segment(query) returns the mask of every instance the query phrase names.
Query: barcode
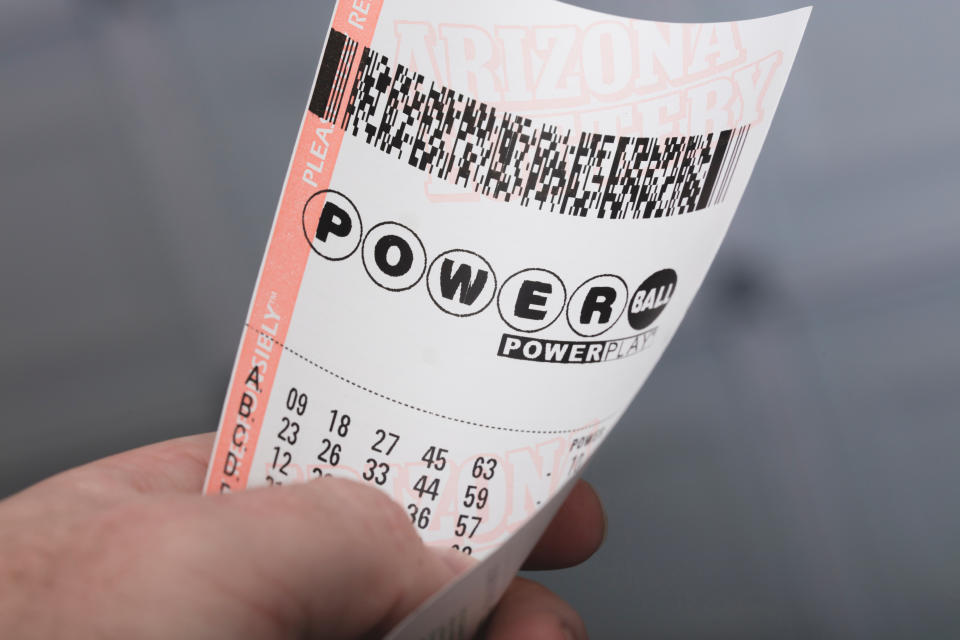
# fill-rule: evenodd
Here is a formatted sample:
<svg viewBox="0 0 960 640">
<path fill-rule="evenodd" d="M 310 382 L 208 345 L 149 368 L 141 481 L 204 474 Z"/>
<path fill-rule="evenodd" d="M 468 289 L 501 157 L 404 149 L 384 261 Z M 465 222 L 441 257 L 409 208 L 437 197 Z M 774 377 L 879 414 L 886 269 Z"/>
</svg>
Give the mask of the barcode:
<svg viewBox="0 0 960 640">
<path fill-rule="evenodd" d="M 351 73 L 358 44 L 337 31 L 331 31 L 309 110 L 382 152 L 398 158 L 426 174 L 492 198 L 565 215 L 611 219 L 661 218 L 701 210 L 724 202 L 750 131 L 750 126 L 701 135 L 654 138 L 576 132 L 502 110 L 435 83 L 403 65 L 392 65 L 386 56 L 364 47 L 355 73 Z M 352 76 L 352 87 L 344 108 L 347 78 Z"/>
<path fill-rule="evenodd" d="M 358 46 L 357 42 L 349 38 L 344 34 L 332 29 L 319 69 L 317 80 L 310 104 L 309 110 L 328 122 L 335 122 L 340 112 Z"/>
<path fill-rule="evenodd" d="M 733 133 L 725 146 L 729 147 L 729 152 L 721 153 L 722 159 L 718 164 L 718 179 L 708 194 L 704 207 L 715 205 L 725 200 L 727 194 L 750 130 L 750 124 L 730 132 Z"/>
</svg>

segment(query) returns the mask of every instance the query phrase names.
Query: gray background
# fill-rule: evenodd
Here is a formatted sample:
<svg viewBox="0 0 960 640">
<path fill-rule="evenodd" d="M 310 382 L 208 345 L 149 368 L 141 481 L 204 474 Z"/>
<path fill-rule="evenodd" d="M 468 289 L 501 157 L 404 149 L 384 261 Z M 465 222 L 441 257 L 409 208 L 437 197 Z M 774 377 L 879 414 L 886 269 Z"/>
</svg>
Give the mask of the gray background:
<svg viewBox="0 0 960 640">
<path fill-rule="evenodd" d="M 545 577 L 582 611 L 595 637 L 706 638 L 939 638 L 960 636 L 960 351 L 956 331 L 960 314 L 960 232 L 956 202 L 958 160 L 957 3 L 882 3 L 863 0 L 818 5 L 763 155 L 728 239 L 692 311 L 660 366 L 588 473 L 606 499 L 611 526 L 606 546 L 587 566 Z M 264 243 L 331 10 L 331 1 L 180 0 L 1 0 L 0 5 L 0 301 L 0 401 L 3 407 L 0 496 L 60 469 L 135 445 L 213 428 Z M 639 17 L 692 21 L 752 17 L 798 6 L 795 2 L 598 0 L 590 6 Z"/>
</svg>

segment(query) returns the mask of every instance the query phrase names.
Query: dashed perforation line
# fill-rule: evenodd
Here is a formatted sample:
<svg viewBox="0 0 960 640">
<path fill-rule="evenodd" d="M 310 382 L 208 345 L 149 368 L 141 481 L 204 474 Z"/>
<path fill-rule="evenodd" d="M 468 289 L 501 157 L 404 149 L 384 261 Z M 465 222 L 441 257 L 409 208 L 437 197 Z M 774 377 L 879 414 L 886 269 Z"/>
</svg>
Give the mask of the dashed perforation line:
<svg viewBox="0 0 960 640">
<path fill-rule="evenodd" d="M 244 325 L 250 330 L 266 338 L 286 351 L 323 372 L 341 381 L 365 392 L 392 403 L 434 417 L 453 422 L 486 429 L 508 432 L 547 435 L 555 435 L 575 433 L 596 428 L 601 421 L 588 425 L 570 429 L 531 429 L 491 425 L 446 415 L 407 403 L 378 392 L 341 375 L 327 368 L 294 349 L 281 342 L 271 335 L 260 330 L 247 323 Z"/>
</svg>

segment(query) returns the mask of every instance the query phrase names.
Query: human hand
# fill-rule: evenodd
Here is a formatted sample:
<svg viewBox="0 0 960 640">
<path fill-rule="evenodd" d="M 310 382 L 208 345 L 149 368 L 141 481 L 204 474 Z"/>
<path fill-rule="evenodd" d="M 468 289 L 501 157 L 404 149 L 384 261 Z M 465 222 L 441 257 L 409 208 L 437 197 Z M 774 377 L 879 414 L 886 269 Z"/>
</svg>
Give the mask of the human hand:
<svg viewBox="0 0 960 640">
<path fill-rule="evenodd" d="M 382 636 L 425 599 L 470 566 L 472 560 L 453 550 L 433 550 L 423 545 L 402 508 L 379 491 L 357 483 L 329 478 L 302 484 L 214 496 L 199 495 L 214 436 L 208 433 L 141 448 L 67 471 L 0 502 L 0 638 L 210 638 L 237 637 L 268 640 L 286 638 L 361 638 Z M 485 626 L 484 638 L 586 639 L 583 622 L 571 607 L 538 584 L 517 578 Z M 605 525 L 601 503 L 589 485 L 581 482 L 575 487 L 528 560 L 527 569 L 562 568 L 584 561 L 601 545 Z"/>
</svg>

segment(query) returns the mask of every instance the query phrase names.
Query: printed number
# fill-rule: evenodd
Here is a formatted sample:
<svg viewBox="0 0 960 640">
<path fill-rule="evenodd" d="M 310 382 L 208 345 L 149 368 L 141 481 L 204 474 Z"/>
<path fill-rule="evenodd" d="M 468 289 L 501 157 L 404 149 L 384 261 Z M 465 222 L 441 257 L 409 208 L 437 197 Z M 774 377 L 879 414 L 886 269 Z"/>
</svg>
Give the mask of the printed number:
<svg viewBox="0 0 960 640">
<path fill-rule="evenodd" d="M 586 453 L 580 453 L 574 455 L 571 460 L 571 464 L 570 469 L 568 475 L 572 475 L 581 468 L 585 460 Z"/>
<path fill-rule="evenodd" d="M 447 461 L 445 456 L 448 452 L 447 449 L 431 446 L 420 459 L 427 463 L 427 468 L 442 471 L 445 467 Z"/>
<path fill-rule="evenodd" d="M 312 472 L 313 476 L 320 478 L 324 477 L 324 474 L 322 470 L 318 467 L 313 467 Z"/>
<path fill-rule="evenodd" d="M 372 481 L 381 486 L 386 484 L 390 468 L 388 464 L 384 463 L 378 463 L 377 460 L 371 458 L 366 461 L 368 467 L 362 476 L 364 480 Z"/>
<path fill-rule="evenodd" d="M 393 432 L 388 433 L 381 429 L 377 429 L 376 432 L 378 439 L 371 448 L 374 452 L 383 453 L 387 455 L 391 454 L 399 440 L 399 435 L 392 433 Z M 383 451 L 381 447 L 388 438 L 389 437 L 391 441 L 388 446 L 387 450 Z"/>
<path fill-rule="evenodd" d="M 278 447 L 274 447 L 274 454 L 272 466 L 272 469 L 277 470 L 280 474 L 284 476 L 288 475 L 286 469 L 292 460 L 292 456 L 289 452 L 283 451 Z"/>
<path fill-rule="evenodd" d="M 348 435 L 351 419 L 349 415 L 345 414 L 341 414 L 336 410 L 331 410 L 331 420 L 329 430 L 330 434 L 335 432 L 341 437 L 345 437 Z"/>
<path fill-rule="evenodd" d="M 282 482 L 275 480 L 272 476 L 268 475 L 266 477 L 266 481 L 268 485 L 275 486 L 273 485 L 279 486 L 283 484 Z"/>
<path fill-rule="evenodd" d="M 340 461 L 341 445 L 337 444 L 333 444 L 330 440 L 325 438 L 322 442 L 323 446 L 322 450 L 317 457 L 320 462 L 327 463 L 333 466 L 337 466 Z"/>
<path fill-rule="evenodd" d="M 422 500 L 424 494 L 431 495 L 431 501 L 435 501 L 437 499 L 439 491 L 440 480 L 435 478 L 431 480 L 425 475 L 419 478 L 414 485 L 414 489 Z"/>
<path fill-rule="evenodd" d="M 295 411 L 298 416 L 303 416 L 307 407 L 308 399 L 306 394 L 300 394 L 296 388 L 290 388 L 286 402 L 286 406 L 288 410 Z"/>
<path fill-rule="evenodd" d="M 298 423 L 290 421 L 287 417 L 282 417 L 282 421 L 284 426 L 278 435 L 278 438 L 292 445 L 296 444 L 300 427 Z"/>
<path fill-rule="evenodd" d="M 494 458 L 489 458 L 479 457 L 474 463 L 472 469 L 472 474 L 473 478 L 482 478 L 488 480 L 493 479 L 497 464 L 497 460 Z"/>
<path fill-rule="evenodd" d="M 466 545 L 462 546 L 458 544 L 453 544 L 452 547 L 454 549 L 462 552 L 467 555 L 472 555 L 473 550 L 472 547 Z"/>
<path fill-rule="evenodd" d="M 463 506 L 468 508 L 476 505 L 476 508 L 483 509 L 487 502 L 489 492 L 487 488 L 479 488 L 474 485 L 467 486 L 467 488 L 463 502 Z"/>
<path fill-rule="evenodd" d="M 429 526 L 431 511 L 429 507 L 420 508 L 415 504 L 410 504 L 406 507 L 409 513 L 413 524 L 420 529 L 425 529 Z"/>
<path fill-rule="evenodd" d="M 476 532 L 483 519 L 479 516 L 459 515 L 454 534 L 458 537 L 465 537 L 472 538 Z"/>
</svg>

